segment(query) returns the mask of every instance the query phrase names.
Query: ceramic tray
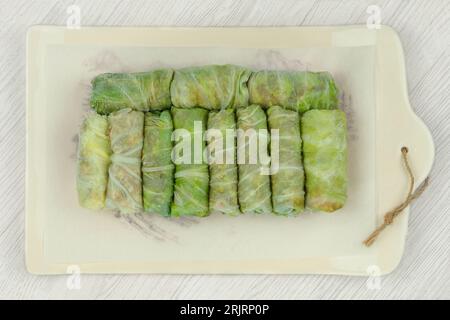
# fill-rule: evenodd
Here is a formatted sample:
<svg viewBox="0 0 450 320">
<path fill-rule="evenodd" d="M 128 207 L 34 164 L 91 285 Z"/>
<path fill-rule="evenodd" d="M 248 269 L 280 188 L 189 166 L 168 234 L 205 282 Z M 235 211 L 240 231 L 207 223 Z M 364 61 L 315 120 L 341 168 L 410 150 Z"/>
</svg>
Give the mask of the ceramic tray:
<svg viewBox="0 0 450 320">
<path fill-rule="evenodd" d="M 410 160 L 418 185 L 429 173 L 434 157 L 433 141 L 428 130 L 414 113 L 409 103 L 402 47 L 397 34 L 387 26 L 372 31 L 363 26 L 252 28 L 137 28 L 89 27 L 76 30 L 50 26 L 36 26 L 29 29 L 27 40 L 27 145 L 26 190 L 26 261 L 29 272 L 40 274 L 59 274 L 69 272 L 75 266 L 83 273 L 216 273 L 333 274 L 366 275 L 375 271 L 382 275 L 391 271 L 398 265 L 403 253 L 408 223 L 409 208 L 383 233 L 371 248 L 366 247 L 361 243 L 382 219 L 384 213 L 403 200 L 408 186 L 408 179 L 401 161 L 400 147 L 408 146 Z M 348 202 L 344 208 L 332 214 L 308 213 L 289 218 L 272 215 L 243 215 L 236 218 L 213 214 L 206 218 L 165 218 L 153 215 L 120 216 L 107 210 L 94 212 L 79 207 L 75 188 L 77 135 L 83 117 L 89 110 L 89 82 L 97 74 L 105 72 L 123 72 L 144 71 L 159 67 L 179 67 L 210 64 L 234 63 L 257 69 L 327 70 L 333 74 L 341 90 L 341 107 L 347 114 L 349 126 L 349 181 Z"/>
</svg>

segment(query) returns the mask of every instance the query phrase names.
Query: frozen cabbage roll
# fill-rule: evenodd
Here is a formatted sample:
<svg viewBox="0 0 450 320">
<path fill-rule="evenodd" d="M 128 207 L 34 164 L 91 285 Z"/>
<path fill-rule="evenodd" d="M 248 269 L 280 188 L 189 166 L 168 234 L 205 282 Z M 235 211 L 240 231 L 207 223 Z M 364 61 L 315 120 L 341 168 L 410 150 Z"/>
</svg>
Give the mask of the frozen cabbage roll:
<svg viewBox="0 0 450 320">
<path fill-rule="evenodd" d="M 143 205 L 146 212 L 157 213 L 167 217 L 170 213 L 170 209 L 173 193 L 173 176 L 174 166 L 171 160 L 172 142 L 171 137 L 173 130 L 172 118 L 169 110 L 167 110 L 160 113 L 149 112 L 145 114 L 144 143 L 142 157 L 143 196 Z"/>
<path fill-rule="evenodd" d="M 345 203 L 347 195 L 347 151 L 346 128 L 346 117 L 344 112 L 340 110 L 311 110 L 304 114 L 301 121 L 301 126 L 303 142 L 304 165 L 306 177 L 306 206 L 314 210 L 331 212 L 343 207 Z"/>
<path fill-rule="evenodd" d="M 300 119 L 297 111 L 287 110 L 278 106 L 274 106 L 268 109 L 268 120 L 271 133 L 271 158 L 273 163 L 276 158 L 278 161 L 278 170 L 271 175 L 272 199 L 273 209 L 274 213 L 282 215 L 294 215 L 303 211 L 304 207 L 304 173 L 302 163 L 302 144 L 300 132 Z M 278 130 L 278 137 L 274 134 L 274 130 Z M 275 154 L 279 154 L 277 158 Z"/>
<path fill-rule="evenodd" d="M 90 209 L 100 209 L 104 207 L 108 177 L 108 169 L 110 162 L 111 151 L 109 137 L 109 130 L 107 118 L 91 112 L 85 119 L 81 127 L 79 138 L 77 170 L 77 187 L 79 203 L 82 207 Z"/>
<path fill-rule="evenodd" d="M 92 90 L 90 104 L 93 109 L 100 114 L 106 114 L 126 108 L 130 108 L 139 111 L 151 111 L 169 109 L 171 105 L 170 92 L 170 85 L 173 75 L 173 70 L 169 69 L 161 69 L 148 72 L 134 73 L 107 73 L 99 75 L 92 80 Z"/>
<path fill-rule="evenodd" d="M 209 161 L 210 183 L 209 206 L 211 212 L 217 212 L 225 214 L 234 215 L 240 214 L 237 195 L 238 171 L 236 161 L 236 142 L 235 135 L 236 125 L 234 109 L 226 109 L 218 112 L 210 111 L 208 119 L 208 149 Z"/>
<path fill-rule="evenodd" d="M 256 141 L 262 142 L 265 139 L 258 139 L 258 132 L 262 137 L 267 134 L 267 121 L 265 112 L 259 105 L 252 105 L 248 107 L 237 109 L 237 125 L 238 129 L 237 136 L 238 162 L 239 177 L 238 188 L 238 196 L 240 207 L 242 213 L 268 213 L 272 212 L 271 196 L 270 179 L 270 175 L 262 174 L 261 169 L 267 170 L 270 164 L 262 163 L 260 158 L 257 153 L 256 161 L 251 160 L 250 154 L 254 151 L 253 147 L 257 145 L 257 150 L 268 149 L 268 136 L 265 140 L 265 145 Z M 257 134 L 251 135 L 252 131 Z"/>
<path fill-rule="evenodd" d="M 264 107 L 281 106 L 287 109 L 298 111 L 302 113 L 310 109 L 335 109 L 338 104 L 338 90 L 331 74 L 326 72 L 288 71 L 261 71 L 254 73 L 250 77 L 248 85 L 249 89 L 249 103 L 262 105 Z"/>
<path fill-rule="evenodd" d="M 239 107 L 248 105 L 248 93 L 247 82 L 252 71 L 240 66 L 230 65 L 208 65 L 210 66 L 192 67 L 176 70 L 174 76 L 171 86 L 171 94 L 172 102 L 175 107 L 184 108 L 202 107 L 211 110 L 219 110 L 229 108 Z"/>
<path fill-rule="evenodd" d="M 171 208 L 171 216 L 208 216 L 209 177 L 208 164 L 204 161 L 203 156 L 205 148 L 205 143 L 203 137 L 207 123 L 208 115 L 208 111 L 201 108 L 184 109 L 172 108 L 172 112 L 174 127 L 174 147 L 172 156 L 175 163 L 175 177 L 174 196 Z"/>
<path fill-rule="evenodd" d="M 142 190 L 141 167 L 141 160 L 144 136 L 143 134 L 144 126 L 144 113 L 127 109 L 123 109 L 109 115 L 111 147 L 113 153 L 111 157 L 111 164 L 109 168 L 109 178 L 107 191 L 106 206 L 111 209 L 114 209 L 122 213 L 134 213 L 142 211 Z"/>
</svg>

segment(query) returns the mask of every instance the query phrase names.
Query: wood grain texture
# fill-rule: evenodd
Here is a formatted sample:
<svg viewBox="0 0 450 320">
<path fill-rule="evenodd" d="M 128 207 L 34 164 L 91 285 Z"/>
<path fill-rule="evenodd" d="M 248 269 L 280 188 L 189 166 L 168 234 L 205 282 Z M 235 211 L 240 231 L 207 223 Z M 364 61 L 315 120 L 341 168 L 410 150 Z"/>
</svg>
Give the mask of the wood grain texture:
<svg viewBox="0 0 450 320">
<path fill-rule="evenodd" d="M 125 299 L 141 298 L 148 299 L 216 298 L 227 299 L 335 299 L 450 298 L 449 236 L 450 232 L 450 185 L 450 114 L 448 104 L 450 99 L 449 50 L 450 3 L 446 0 L 420 1 L 363 1 L 353 0 L 295 1 L 256 1 L 198 0 L 184 1 L 162 0 L 149 1 L 111 0 L 96 1 L 18 0 L 14 1 L 0 0 L 0 149 L 0 298 Z M 376 4 L 381 8 L 381 22 L 394 28 L 400 35 L 405 50 L 411 106 L 431 130 L 436 146 L 436 159 L 431 175 L 431 185 L 422 197 L 412 205 L 409 230 L 405 253 L 400 265 L 394 272 L 381 278 L 380 290 L 369 290 L 367 284 L 368 278 L 360 277 L 326 276 L 235 276 L 108 275 L 104 276 L 82 275 L 80 290 L 69 290 L 67 286 L 68 276 L 34 276 L 27 273 L 24 262 L 24 181 L 25 159 L 25 43 L 27 27 L 36 24 L 49 24 L 66 25 L 67 7 L 74 3 L 81 8 L 81 25 L 170 26 L 255 26 L 365 24 L 368 16 L 366 10 L 369 5 Z"/>
</svg>

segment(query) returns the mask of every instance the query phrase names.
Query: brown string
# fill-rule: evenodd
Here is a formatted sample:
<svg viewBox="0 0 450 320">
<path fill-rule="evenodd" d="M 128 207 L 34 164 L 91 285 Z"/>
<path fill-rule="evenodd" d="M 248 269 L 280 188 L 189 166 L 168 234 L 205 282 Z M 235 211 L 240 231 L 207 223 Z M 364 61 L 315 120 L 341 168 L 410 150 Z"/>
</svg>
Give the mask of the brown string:
<svg viewBox="0 0 450 320">
<path fill-rule="evenodd" d="M 399 205 L 385 214 L 383 224 L 373 231 L 369 237 L 363 242 L 368 247 L 372 245 L 375 241 L 379 235 L 388 225 L 392 224 L 394 220 L 410 203 L 421 195 L 429 184 L 429 177 L 426 178 L 419 188 L 413 193 L 415 179 L 409 164 L 407 156 L 408 151 L 408 147 L 402 147 L 401 150 L 404 163 L 409 176 L 410 182 L 408 194 L 405 200 Z"/>
</svg>

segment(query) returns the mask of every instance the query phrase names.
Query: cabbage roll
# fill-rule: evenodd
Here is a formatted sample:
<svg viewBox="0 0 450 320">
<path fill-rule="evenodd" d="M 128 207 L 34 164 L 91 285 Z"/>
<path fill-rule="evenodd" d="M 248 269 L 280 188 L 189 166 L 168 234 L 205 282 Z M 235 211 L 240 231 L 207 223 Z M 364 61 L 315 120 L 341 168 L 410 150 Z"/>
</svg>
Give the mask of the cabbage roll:
<svg viewBox="0 0 450 320">
<path fill-rule="evenodd" d="M 271 146 L 271 153 L 272 161 L 274 161 L 275 153 L 278 152 L 278 171 L 271 175 L 272 197 L 273 210 L 276 214 L 285 215 L 294 215 L 303 211 L 304 207 L 304 173 L 302 163 L 302 145 L 300 131 L 300 119 L 297 111 L 287 110 L 277 106 L 272 106 L 267 112 L 272 141 Z M 273 129 L 278 130 L 278 144 L 272 143 L 277 139 L 273 133 Z M 275 145 L 278 145 L 278 150 L 276 149 Z"/>
<path fill-rule="evenodd" d="M 208 152 L 210 162 L 209 166 L 210 178 L 210 185 L 209 204 L 210 212 L 217 212 L 225 214 L 234 215 L 240 214 L 237 196 L 237 191 L 238 175 L 236 161 L 236 144 L 235 134 L 236 126 L 234 109 L 227 109 L 216 112 L 210 111 L 208 121 Z"/>
<path fill-rule="evenodd" d="M 108 177 L 108 169 L 110 162 L 111 150 L 109 138 L 109 128 L 107 118 L 98 114 L 92 113 L 87 116 L 82 125 L 79 136 L 79 140 L 77 170 L 77 187 L 79 203 L 82 207 L 90 209 L 100 209 L 104 207 Z"/>
<path fill-rule="evenodd" d="M 143 144 L 144 117 L 144 113 L 127 109 L 123 109 L 109 115 L 111 146 L 113 153 L 111 157 L 111 164 L 109 168 L 109 178 L 107 191 L 106 206 L 111 209 L 114 209 L 122 213 L 134 213 L 142 211 L 142 190 L 141 167 L 141 160 Z"/>
<path fill-rule="evenodd" d="M 173 70 L 169 69 L 161 69 L 148 72 L 134 73 L 108 73 L 99 75 L 92 80 L 92 90 L 90 104 L 95 111 L 100 114 L 106 114 L 126 108 L 130 108 L 139 111 L 151 111 L 169 109 L 171 105 L 170 92 L 170 85 L 173 75 Z"/>
<path fill-rule="evenodd" d="M 264 107 L 281 106 L 287 109 L 298 111 L 302 113 L 310 109 L 335 109 L 338 104 L 338 91 L 334 81 L 330 73 L 325 72 L 287 71 L 260 71 L 252 74 L 248 83 L 249 91 L 249 103 L 262 105 Z"/>
<path fill-rule="evenodd" d="M 301 121 L 301 126 L 303 142 L 304 165 L 306 177 L 306 206 L 311 209 L 316 210 L 330 212 L 334 211 L 344 206 L 347 195 L 347 151 L 346 128 L 346 117 L 344 112 L 340 110 L 311 110 L 304 114 Z"/>
<path fill-rule="evenodd" d="M 252 149 L 250 145 L 255 146 L 256 141 L 258 141 L 258 135 L 253 136 L 250 134 L 252 130 L 258 134 L 258 132 L 263 136 L 267 134 L 267 122 L 265 113 L 261 107 L 257 105 L 252 105 L 248 107 L 237 109 L 237 114 L 238 140 L 237 138 L 239 180 L 238 185 L 238 196 L 240 207 L 242 213 L 267 213 L 272 212 L 270 181 L 270 176 L 261 173 L 261 169 L 267 170 L 269 165 L 262 163 L 260 157 L 258 156 L 255 163 L 251 163 L 250 150 Z M 268 137 L 266 138 L 267 144 L 263 146 L 262 143 L 257 143 L 258 150 L 262 148 L 268 149 Z M 245 156 L 239 157 L 240 153 Z M 259 131 L 260 129 L 266 131 Z"/>
<path fill-rule="evenodd" d="M 203 156 L 205 148 L 205 143 L 203 137 L 207 123 L 208 111 L 204 109 L 198 108 L 186 109 L 172 108 L 172 113 L 175 132 L 174 130 L 175 145 L 172 156 L 175 163 L 175 175 L 174 198 L 172 203 L 171 212 L 171 216 L 204 216 L 208 215 L 208 205 L 209 177 L 208 164 L 204 161 Z M 180 149 L 180 147 L 186 146 Z"/>
<path fill-rule="evenodd" d="M 210 110 L 219 110 L 229 108 L 239 107 L 248 105 L 248 91 L 247 84 L 251 71 L 243 67 L 232 65 L 208 65 L 210 66 L 193 67 L 176 70 L 171 87 L 171 95 L 173 106 L 181 108 L 186 108 L 201 107 Z"/>
<path fill-rule="evenodd" d="M 144 143 L 142 157 L 143 195 L 143 205 L 146 212 L 158 213 L 167 217 L 170 213 L 170 209 L 173 193 L 173 176 L 174 166 L 171 160 L 172 143 L 171 138 L 173 127 L 170 111 L 167 110 L 160 113 L 155 113 L 149 112 L 145 114 Z"/>
</svg>

